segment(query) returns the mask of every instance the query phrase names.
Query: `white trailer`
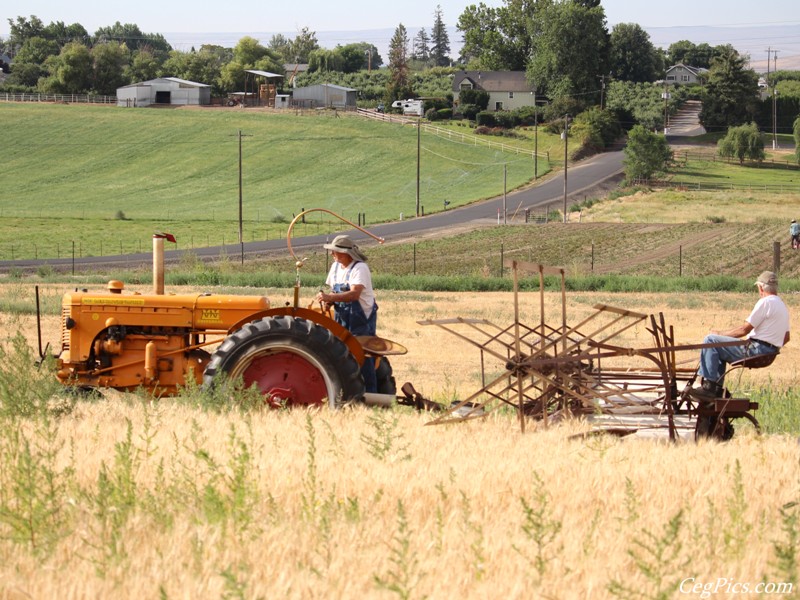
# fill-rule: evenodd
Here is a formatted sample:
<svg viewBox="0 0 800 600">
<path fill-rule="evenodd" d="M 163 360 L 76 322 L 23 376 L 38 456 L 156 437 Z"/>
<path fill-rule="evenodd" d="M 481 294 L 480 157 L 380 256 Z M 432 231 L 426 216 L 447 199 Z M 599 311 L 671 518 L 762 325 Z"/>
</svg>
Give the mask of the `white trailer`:
<svg viewBox="0 0 800 600">
<path fill-rule="evenodd" d="M 402 108 L 404 115 L 413 115 L 421 117 L 424 116 L 423 100 L 407 99 L 409 100 L 398 100 L 393 102 L 392 107 L 395 108 Z"/>
</svg>

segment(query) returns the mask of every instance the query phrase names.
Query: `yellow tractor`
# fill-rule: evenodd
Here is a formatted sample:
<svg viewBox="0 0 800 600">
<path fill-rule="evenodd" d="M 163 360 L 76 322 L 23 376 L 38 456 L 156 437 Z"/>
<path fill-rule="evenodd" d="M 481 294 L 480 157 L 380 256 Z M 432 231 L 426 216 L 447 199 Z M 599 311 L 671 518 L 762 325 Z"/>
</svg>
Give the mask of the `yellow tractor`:
<svg viewBox="0 0 800 600">
<path fill-rule="evenodd" d="M 212 387 L 220 380 L 237 382 L 247 388 L 256 386 L 265 397 L 265 402 L 274 407 L 328 404 L 333 407 L 356 399 L 381 404 L 393 399 L 395 386 L 387 356 L 406 353 L 404 347 L 378 337 L 356 337 L 320 309 L 299 307 L 299 271 L 303 261 L 297 261 L 298 275 L 294 290 L 294 301 L 274 308 L 264 296 L 239 296 L 202 293 L 177 295 L 164 293 L 164 239 L 175 240 L 168 233 L 153 236 L 153 294 L 127 293 L 122 282 L 112 280 L 104 292 L 75 291 L 62 297 L 61 349 L 56 359 L 57 377 L 64 385 L 82 388 L 147 389 L 156 396 L 173 395 L 189 382 Z M 367 355 L 377 357 L 380 395 L 366 395 L 360 369 Z"/>
</svg>

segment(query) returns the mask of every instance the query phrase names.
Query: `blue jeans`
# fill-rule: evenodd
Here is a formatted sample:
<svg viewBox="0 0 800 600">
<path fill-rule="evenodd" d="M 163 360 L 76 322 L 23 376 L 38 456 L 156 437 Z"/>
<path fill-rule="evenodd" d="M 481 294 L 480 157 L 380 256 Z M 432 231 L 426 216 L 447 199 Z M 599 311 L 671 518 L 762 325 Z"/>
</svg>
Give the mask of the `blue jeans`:
<svg viewBox="0 0 800 600">
<path fill-rule="evenodd" d="M 727 365 L 741 359 L 752 356 L 775 353 L 777 349 L 754 340 L 750 340 L 744 345 L 736 346 L 705 348 L 701 350 L 699 373 L 705 380 L 709 380 L 722 385 Z M 739 338 L 710 334 L 703 339 L 703 344 L 713 344 L 722 342 L 741 341 Z"/>
<path fill-rule="evenodd" d="M 335 321 L 347 328 L 353 335 L 376 335 L 376 327 L 378 304 L 374 304 L 370 317 L 367 317 L 359 301 L 339 302 L 335 304 Z M 377 380 L 374 357 L 367 356 L 361 368 L 361 373 L 364 380 L 366 392 L 377 393 Z M 335 284 L 332 289 L 337 293 L 350 290 L 349 284 Z"/>
</svg>

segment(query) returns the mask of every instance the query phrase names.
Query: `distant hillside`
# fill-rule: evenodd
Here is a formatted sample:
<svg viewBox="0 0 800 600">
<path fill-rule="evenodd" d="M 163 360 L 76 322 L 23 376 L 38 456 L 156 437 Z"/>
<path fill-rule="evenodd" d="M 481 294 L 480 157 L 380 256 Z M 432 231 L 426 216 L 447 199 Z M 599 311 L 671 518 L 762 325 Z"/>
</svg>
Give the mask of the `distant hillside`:
<svg viewBox="0 0 800 600">
<path fill-rule="evenodd" d="M 740 53 L 750 55 L 750 66 L 759 72 L 767 71 L 767 48 L 778 51 L 777 69 L 800 69 L 800 25 L 791 25 L 758 26 L 748 27 L 720 27 L 698 26 L 664 27 L 645 27 L 654 45 L 665 49 L 676 41 L 687 40 L 697 44 L 705 42 L 713 46 L 729 43 L 735 47 Z M 770 70 L 774 70 L 774 65 L 770 64 Z"/>
</svg>

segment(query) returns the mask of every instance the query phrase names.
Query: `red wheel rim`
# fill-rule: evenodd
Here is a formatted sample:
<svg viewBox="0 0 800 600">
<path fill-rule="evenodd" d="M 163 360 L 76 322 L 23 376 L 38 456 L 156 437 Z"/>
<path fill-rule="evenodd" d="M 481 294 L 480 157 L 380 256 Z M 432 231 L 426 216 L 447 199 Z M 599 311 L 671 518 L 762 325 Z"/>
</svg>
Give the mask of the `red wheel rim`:
<svg viewBox="0 0 800 600">
<path fill-rule="evenodd" d="M 243 383 L 247 389 L 254 385 L 266 396 L 269 396 L 269 404 L 274 407 L 297 405 L 324 405 L 328 394 L 325 378 L 317 366 L 299 354 L 286 351 L 281 351 L 255 356 L 242 373 Z"/>
</svg>

